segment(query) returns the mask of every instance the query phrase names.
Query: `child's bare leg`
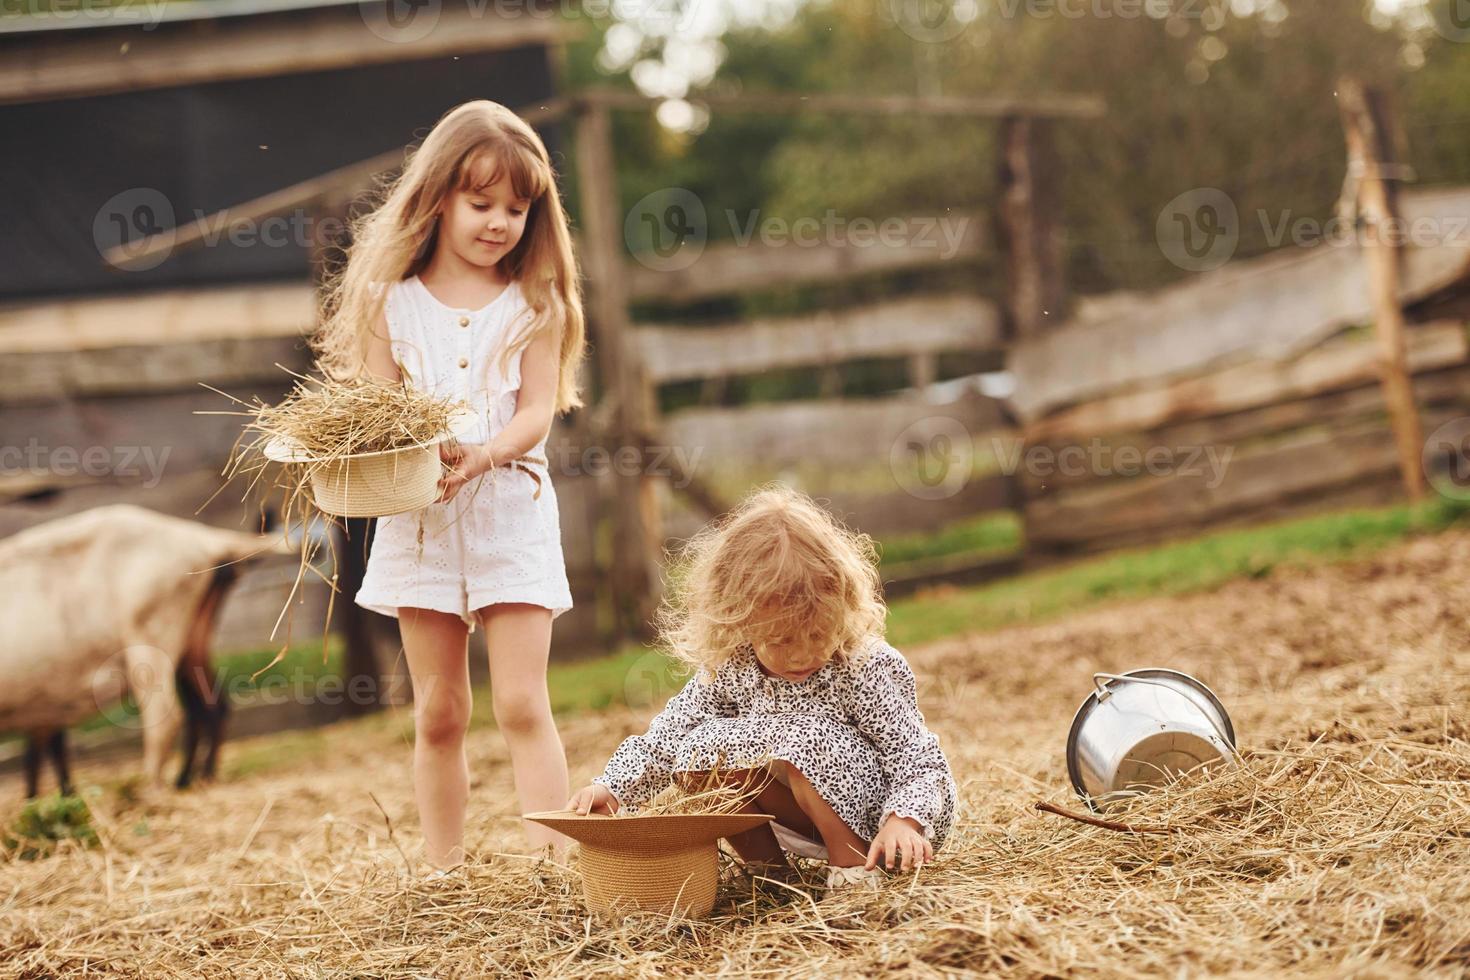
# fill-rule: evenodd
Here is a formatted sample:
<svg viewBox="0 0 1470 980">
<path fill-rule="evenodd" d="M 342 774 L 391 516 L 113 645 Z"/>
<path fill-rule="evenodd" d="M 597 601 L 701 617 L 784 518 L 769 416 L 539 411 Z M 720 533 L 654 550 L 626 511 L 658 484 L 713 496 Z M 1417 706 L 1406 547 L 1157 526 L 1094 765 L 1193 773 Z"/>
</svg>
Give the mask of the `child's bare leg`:
<svg viewBox="0 0 1470 980">
<path fill-rule="evenodd" d="M 807 817 L 801 810 L 788 788 L 777 780 L 764 768 L 725 772 L 724 784 L 754 788 L 765 785 L 760 791 L 738 808 L 738 812 L 769 813 L 784 825 L 803 833 L 814 832 Z M 780 877 L 791 872 L 791 867 L 770 826 L 766 823 L 739 834 L 730 835 L 727 839 L 745 863 L 772 877 Z M 702 782 L 708 775 L 707 771 L 689 774 L 697 782 Z"/>
<path fill-rule="evenodd" d="M 551 610 L 534 604 L 506 603 L 483 607 L 477 613 L 487 634 L 494 715 L 509 749 L 521 812 L 561 809 L 570 794 L 566 756 L 551 711 L 546 681 L 552 625 Z M 564 856 L 571 839 L 542 826 L 526 821 L 522 823 L 533 849 L 552 844 L 557 857 Z"/>
<path fill-rule="evenodd" d="M 859 866 L 865 864 L 870 845 L 855 834 L 837 814 L 795 765 L 779 760 L 773 764 L 784 766 L 790 785 L 790 791 L 796 802 L 807 816 L 826 846 L 830 865 L 840 867 Z"/>
<path fill-rule="evenodd" d="M 463 743 L 470 716 L 471 698 L 467 653 L 467 626 L 459 616 L 430 610 L 405 607 L 399 609 L 400 627 L 414 695 L 415 742 L 414 747 L 414 789 L 429 862 L 442 868 L 463 861 L 463 832 L 468 791 L 468 772 Z"/>
</svg>

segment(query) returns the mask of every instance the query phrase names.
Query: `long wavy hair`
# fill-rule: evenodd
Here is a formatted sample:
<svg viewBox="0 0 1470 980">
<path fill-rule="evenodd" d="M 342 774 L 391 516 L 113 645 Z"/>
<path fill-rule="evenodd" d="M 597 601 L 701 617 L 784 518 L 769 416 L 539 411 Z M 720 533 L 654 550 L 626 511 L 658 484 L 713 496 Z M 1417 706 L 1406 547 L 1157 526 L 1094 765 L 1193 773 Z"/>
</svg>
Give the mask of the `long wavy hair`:
<svg viewBox="0 0 1470 980">
<path fill-rule="evenodd" d="M 538 134 L 510 109 L 489 100 L 477 100 L 458 105 L 444 115 L 418 147 L 408 149 L 401 173 L 378 187 L 381 203 L 350 220 L 351 238 L 344 262 L 329 271 L 319 301 L 319 328 L 311 339 L 319 370 L 332 379 L 347 381 L 364 373 L 368 339 L 382 323 L 388 285 L 422 272 L 435 252 L 439 228 L 438 211 L 453 190 L 469 190 L 504 170 L 517 194 L 531 201 L 524 233 L 516 246 L 501 262 L 509 278 L 519 284 L 533 315 L 502 352 L 499 368 L 503 375 L 511 357 L 546 332 L 559 333 L 559 373 L 556 408 L 561 414 L 584 405 L 578 389 L 578 371 L 585 354 L 585 325 L 580 277 L 568 225 L 547 151 Z"/>
<path fill-rule="evenodd" d="M 671 655 L 692 667 L 706 681 L 747 642 L 758 644 L 774 637 L 804 639 L 823 657 L 842 659 L 866 649 L 865 639 L 884 635 L 886 616 L 873 538 L 847 527 L 805 493 L 776 483 L 753 490 L 734 510 L 703 528 L 677 554 L 675 574 L 655 619 L 661 643 Z"/>
</svg>

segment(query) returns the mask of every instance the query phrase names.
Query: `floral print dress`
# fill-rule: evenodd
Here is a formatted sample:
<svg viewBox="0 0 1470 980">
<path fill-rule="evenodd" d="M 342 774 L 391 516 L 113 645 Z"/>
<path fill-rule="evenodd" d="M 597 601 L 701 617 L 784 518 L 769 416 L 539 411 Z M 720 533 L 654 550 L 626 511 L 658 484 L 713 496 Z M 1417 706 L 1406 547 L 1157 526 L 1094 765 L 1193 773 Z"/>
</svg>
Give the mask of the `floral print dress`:
<svg viewBox="0 0 1470 980">
<path fill-rule="evenodd" d="M 606 786 L 622 807 L 634 812 L 669 784 L 676 772 L 755 767 L 782 758 L 799 770 L 858 837 L 871 842 L 889 813 L 916 819 L 936 851 L 951 830 L 957 798 L 956 784 L 936 735 L 928 730 L 917 704 L 915 676 L 905 658 L 882 638 L 872 636 L 849 658 L 832 660 L 800 682 L 764 674 L 748 642 L 709 679 L 706 671 L 692 678 L 651 722 L 646 733 L 625 738 L 594 783 Z"/>
</svg>

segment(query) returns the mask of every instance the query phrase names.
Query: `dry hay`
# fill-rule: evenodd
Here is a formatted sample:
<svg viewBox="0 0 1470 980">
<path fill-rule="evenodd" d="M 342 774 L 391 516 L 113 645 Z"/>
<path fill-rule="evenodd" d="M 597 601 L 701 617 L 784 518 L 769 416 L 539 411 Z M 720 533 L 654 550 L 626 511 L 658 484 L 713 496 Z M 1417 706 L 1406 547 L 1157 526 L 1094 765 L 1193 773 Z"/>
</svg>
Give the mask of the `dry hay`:
<svg viewBox="0 0 1470 980">
<path fill-rule="evenodd" d="M 274 501 L 283 537 L 299 536 L 299 571 L 270 636 L 274 639 L 308 573 L 320 577 L 330 590 L 322 643 L 324 664 L 327 647 L 326 631 L 339 592 L 335 549 L 330 548 L 328 571 L 317 566 L 322 541 L 333 542 L 332 528 L 341 526 L 340 519 L 317 508 L 312 489 L 313 474 L 353 456 L 425 445 L 447 433 L 453 412 L 469 406 L 462 401 L 449 400 L 411 386 L 406 378 L 396 382 L 368 375 L 344 382 L 302 375 L 279 365 L 296 379 L 290 392 L 276 405 L 268 405 L 257 397 L 248 402 L 205 384 L 237 405 L 237 410 L 202 411 L 195 414 L 236 415 L 246 420 L 224 466 L 222 487 L 209 499 L 231 486 L 243 485 L 242 500 L 256 500 L 264 526 L 264 509 Z M 265 449 L 274 439 L 299 448 L 312 458 L 307 462 L 278 464 L 265 457 Z M 255 672 L 255 677 L 279 662 L 290 647 L 291 631 L 289 620 L 283 643 L 275 658 Z"/>
<path fill-rule="evenodd" d="M 905 651 L 921 680 L 920 698 L 960 780 L 964 807 L 950 840 L 920 873 L 893 876 L 882 893 L 821 898 L 819 867 L 803 867 L 805 890 L 758 888 L 738 877 L 724 883 L 714 919 L 699 923 L 635 915 L 609 927 L 587 917 L 574 868 L 523 856 L 506 748 L 493 729 L 471 732 L 471 864 L 451 878 L 430 883 L 408 873 L 417 845 L 404 716 L 334 727 L 323 755 L 191 793 L 130 800 L 110 789 L 96 805 L 104 846 L 4 866 L 0 906 L 0 975 L 35 977 L 91 973 L 126 976 L 553 976 L 955 974 L 1063 975 L 1462 976 L 1470 965 L 1470 886 L 1467 700 L 1470 696 L 1470 535 L 1450 534 L 1349 566 L 1284 572 L 1186 599 L 1152 600 Z M 1171 665 L 1198 675 L 1222 694 L 1241 735 L 1246 764 L 1206 782 L 1185 781 L 1106 816 L 1167 831 L 1124 834 L 1036 812 L 1037 800 L 1079 809 L 1066 785 L 1062 754 L 1067 725 L 1095 670 L 1114 672 L 1147 665 Z M 648 713 L 623 710 L 561 721 L 576 787 L 595 775 L 621 737 L 643 729 Z M 228 759 L 260 748 L 232 744 Z"/>
</svg>

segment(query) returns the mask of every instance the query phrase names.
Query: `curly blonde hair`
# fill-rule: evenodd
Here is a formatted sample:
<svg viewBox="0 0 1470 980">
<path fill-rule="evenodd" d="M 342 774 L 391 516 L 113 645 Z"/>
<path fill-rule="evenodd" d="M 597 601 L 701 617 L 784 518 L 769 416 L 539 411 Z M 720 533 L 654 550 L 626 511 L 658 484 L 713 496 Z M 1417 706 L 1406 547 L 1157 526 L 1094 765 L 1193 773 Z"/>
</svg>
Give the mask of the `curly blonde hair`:
<svg viewBox="0 0 1470 980">
<path fill-rule="evenodd" d="M 873 538 L 848 528 L 806 494 L 777 483 L 756 488 L 731 512 L 702 529 L 677 553 L 676 574 L 655 619 L 661 643 L 673 657 L 710 676 L 744 644 L 800 632 L 835 659 L 855 654 L 866 637 L 884 634 L 886 615 Z"/>
</svg>

